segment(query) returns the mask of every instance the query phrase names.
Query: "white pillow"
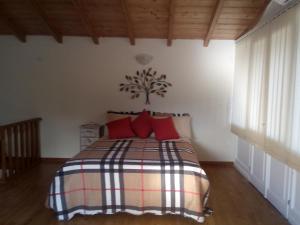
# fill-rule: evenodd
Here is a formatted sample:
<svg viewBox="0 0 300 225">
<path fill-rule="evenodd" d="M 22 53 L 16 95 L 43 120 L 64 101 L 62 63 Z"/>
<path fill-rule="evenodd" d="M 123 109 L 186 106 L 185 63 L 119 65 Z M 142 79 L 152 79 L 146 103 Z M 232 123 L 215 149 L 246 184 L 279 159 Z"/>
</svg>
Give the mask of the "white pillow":
<svg viewBox="0 0 300 225">
<path fill-rule="evenodd" d="M 191 125 L 191 117 L 189 116 L 182 116 L 178 117 L 172 117 L 174 124 L 175 127 L 181 139 L 182 138 L 186 138 L 190 139 L 192 138 Z"/>
</svg>

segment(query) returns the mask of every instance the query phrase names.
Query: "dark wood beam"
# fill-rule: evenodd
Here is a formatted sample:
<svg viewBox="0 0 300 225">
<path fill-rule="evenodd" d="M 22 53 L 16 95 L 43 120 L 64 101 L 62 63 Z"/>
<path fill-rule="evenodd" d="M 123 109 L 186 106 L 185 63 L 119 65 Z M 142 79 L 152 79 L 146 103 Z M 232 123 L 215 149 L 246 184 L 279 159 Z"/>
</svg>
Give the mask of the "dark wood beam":
<svg viewBox="0 0 300 225">
<path fill-rule="evenodd" d="M 209 43 L 211 36 L 213 33 L 219 17 L 221 13 L 223 7 L 224 1 L 225 0 L 218 0 L 216 6 L 215 6 L 213 14 L 211 18 L 208 30 L 204 39 L 204 46 L 207 47 Z"/>
<path fill-rule="evenodd" d="M 270 2 L 270 0 L 265 0 L 263 4 L 258 13 L 257 17 L 255 17 L 255 18 L 251 24 L 247 27 L 247 29 L 240 34 L 235 38 L 237 40 L 238 39 L 254 28 L 258 23 L 263 15 L 263 14 L 265 11 Z"/>
<path fill-rule="evenodd" d="M 0 18 L 11 30 L 18 40 L 19 39 L 21 42 L 25 43 L 26 41 L 26 33 L 16 22 L 11 16 L 7 13 L 2 5 L 0 5 Z"/>
<path fill-rule="evenodd" d="M 167 46 L 171 46 L 172 44 L 173 37 L 174 21 L 175 5 L 175 0 L 169 0 L 169 11 L 168 28 L 168 33 L 167 42 Z"/>
<path fill-rule="evenodd" d="M 82 23 L 92 39 L 95 44 L 99 44 L 98 36 L 90 20 L 87 12 L 86 9 L 84 2 L 84 0 L 72 0 L 73 5 L 76 10 L 76 11 L 80 17 Z"/>
<path fill-rule="evenodd" d="M 63 37 L 61 33 L 57 30 L 53 24 L 51 24 L 47 15 L 40 4 L 39 0 L 30 0 L 30 1 L 33 6 L 35 10 L 43 20 L 44 22 L 47 26 L 49 30 L 54 38 L 58 43 L 62 43 L 63 41 Z"/>
<path fill-rule="evenodd" d="M 133 26 L 129 11 L 128 7 L 127 0 L 120 0 L 121 5 L 124 16 L 126 21 L 128 37 L 130 41 L 131 46 L 132 45 L 135 45 L 135 39 L 133 30 Z"/>
</svg>

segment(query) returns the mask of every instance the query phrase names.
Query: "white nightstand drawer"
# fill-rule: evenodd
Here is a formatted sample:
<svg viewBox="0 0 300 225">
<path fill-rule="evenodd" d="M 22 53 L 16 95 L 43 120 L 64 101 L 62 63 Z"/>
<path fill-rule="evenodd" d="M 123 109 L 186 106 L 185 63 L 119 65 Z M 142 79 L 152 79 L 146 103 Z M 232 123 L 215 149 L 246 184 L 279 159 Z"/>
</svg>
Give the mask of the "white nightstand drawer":
<svg viewBox="0 0 300 225">
<path fill-rule="evenodd" d="M 87 147 L 92 144 L 96 141 L 98 140 L 99 136 L 99 131 L 100 125 L 98 124 L 93 123 L 91 124 L 85 124 L 80 126 L 80 150 L 84 150 Z"/>
<path fill-rule="evenodd" d="M 97 138 L 81 138 L 81 145 L 83 145 L 87 146 L 92 144 L 93 143 L 99 139 Z"/>
<path fill-rule="evenodd" d="M 81 137 L 98 137 L 99 135 L 99 130 L 97 129 L 93 129 L 83 128 L 85 129 L 81 129 L 80 134 Z"/>
</svg>

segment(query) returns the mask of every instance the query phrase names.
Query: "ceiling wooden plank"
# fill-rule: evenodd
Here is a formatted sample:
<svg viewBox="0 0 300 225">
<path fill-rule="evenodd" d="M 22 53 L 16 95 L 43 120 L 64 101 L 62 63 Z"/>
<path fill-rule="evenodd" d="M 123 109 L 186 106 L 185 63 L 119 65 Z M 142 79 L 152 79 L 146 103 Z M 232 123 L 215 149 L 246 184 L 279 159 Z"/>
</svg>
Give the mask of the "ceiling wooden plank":
<svg viewBox="0 0 300 225">
<path fill-rule="evenodd" d="M 93 42 L 98 43 L 100 36 L 111 37 L 122 37 L 129 38 L 130 44 L 135 44 L 137 38 L 158 38 L 165 39 L 168 46 L 172 45 L 175 39 L 182 38 L 186 39 L 195 38 L 206 40 L 206 46 L 211 39 L 234 39 L 238 38 L 249 30 L 258 22 L 258 17 L 265 10 L 266 4 L 264 5 L 265 0 L 225 0 L 218 19 L 217 19 L 219 0 L 110 0 L 0 0 L 0 9 L 3 8 L 2 18 L 4 22 L 0 21 L 0 35 L 11 34 L 15 34 L 20 40 L 24 41 L 26 35 L 52 35 L 58 41 L 63 38 L 63 35 L 84 36 L 92 37 Z M 32 5 L 30 1 L 37 2 L 40 6 L 37 11 Z M 175 12 L 171 5 L 175 3 Z"/>
<path fill-rule="evenodd" d="M 7 13 L 2 5 L 0 5 L 0 19 L 9 27 L 16 37 L 18 39 L 22 42 L 25 43 L 26 41 L 26 33 L 16 22 L 11 16 Z"/>
<path fill-rule="evenodd" d="M 62 34 L 58 31 L 52 23 L 51 24 L 47 15 L 43 9 L 39 1 L 40 0 L 31 0 L 31 3 L 35 10 L 43 20 L 44 22 L 47 26 L 55 40 L 59 43 L 61 43 L 63 42 L 63 38 Z"/>
<path fill-rule="evenodd" d="M 92 24 L 88 16 L 85 5 L 84 6 L 84 1 L 80 0 L 72 0 L 73 5 L 76 10 L 76 11 L 80 17 L 82 23 L 87 31 L 91 37 L 93 41 L 95 44 L 99 44 L 98 36 L 94 29 Z"/>
<path fill-rule="evenodd" d="M 167 46 L 171 46 L 172 44 L 173 36 L 174 24 L 174 20 L 175 4 L 175 0 L 170 0 L 169 7 L 169 11 L 168 28 L 168 33 L 167 42 Z"/>
<path fill-rule="evenodd" d="M 213 15 L 212 15 L 210 23 L 209 28 L 204 39 L 204 46 L 207 47 L 209 43 L 209 41 L 212 35 L 222 10 L 224 2 L 224 0 L 218 0 L 216 5 L 214 11 Z"/>
<path fill-rule="evenodd" d="M 133 29 L 133 25 L 130 15 L 128 7 L 127 0 L 120 0 L 121 5 L 122 9 L 122 11 L 124 15 L 126 21 L 128 37 L 130 41 L 131 46 L 132 45 L 135 45 L 135 38 Z"/>
<path fill-rule="evenodd" d="M 257 15 L 253 21 L 251 24 L 250 22 L 250 24 L 246 30 L 237 36 L 236 36 L 235 40 L 239 39 L 241 37 L 244 35 L 256 26 L 260 20 L 263 15 L 263 14 L 270 2 L 270 0 L 265 0 L 262 7 L 260 9 Z"/>
</svg>

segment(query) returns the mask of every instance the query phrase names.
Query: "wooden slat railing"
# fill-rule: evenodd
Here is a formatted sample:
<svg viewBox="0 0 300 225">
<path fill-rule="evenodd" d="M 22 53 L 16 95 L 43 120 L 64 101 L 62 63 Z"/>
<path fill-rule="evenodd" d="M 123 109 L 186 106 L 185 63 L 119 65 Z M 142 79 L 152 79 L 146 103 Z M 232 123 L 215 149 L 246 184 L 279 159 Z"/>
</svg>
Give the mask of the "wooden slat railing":
<svg viewBox="0 0 300 225">
<path fill-rule="evenodd" d="M 40 129 L 39 125 L 42 118 L 35 118 L 32 119 L 0 126 L 0 181 L 4 182 L 9 179 L 23 172 L 37 164 L 40 160 Z"/>
</svg>

